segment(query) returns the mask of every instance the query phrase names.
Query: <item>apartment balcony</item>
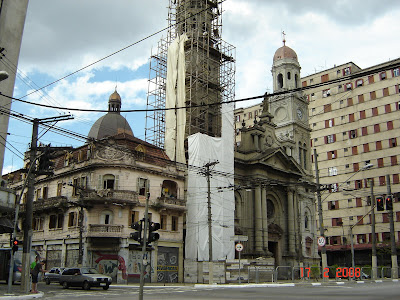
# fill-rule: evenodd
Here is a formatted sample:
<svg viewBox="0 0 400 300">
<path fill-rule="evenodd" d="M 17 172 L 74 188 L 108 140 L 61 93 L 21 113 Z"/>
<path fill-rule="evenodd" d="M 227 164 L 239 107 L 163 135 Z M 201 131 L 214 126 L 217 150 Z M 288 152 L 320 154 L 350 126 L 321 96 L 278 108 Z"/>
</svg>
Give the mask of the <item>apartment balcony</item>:
<svg viewBox="0 0 400 300">
<path fill-rule="evenodd" d="M 92 203 L 94 204 L 98 203 L 105 204 L 115 203 L 128 205 L 132 205 L 132 204 L 136 205 L 140 203 L 139 201 L 137 192 L 132 191 L 128 190 L 119 190 L 106 189 L 102 190 L 99 190 L 83 193 L 82 198 L 86 204 Z"/>
<path fill-rule="evenodd" d="M 60 210 L 58 209 L 64 210 L 68 208 L 68 201 L 67 197 L 63 196 L 56 196 L 58 197 L 53 197 L 45 199 L 43 199 L 39 198 L 38 200 L 34 201 L 33 202 L 33 211 L 36 212 L 43 212 L 55 210 Z M 26 204 L 22 204 L 20 208 L 21 212 L 25 212 L 26 208 Z"/>
<path fill-rule="evenodd" d="M 122 237 L 123 225 L 119 225 L 101 224 L 89 224 L 88 230 L 87 233 L 87 237 L 101 237 L 99 238 L 106 237 Z"/>
<path fill-rule="evenodd" d="M 186 204 L 185 200 L 180 199 L 173 197 L 169 197 L 163 196 L 157 198 L 156 202 L 151 205 L 152 208 L 160 211 L 165 210 L 169 210 L 182 211 L 180 212 L 186 211 Z"/>
</svg>

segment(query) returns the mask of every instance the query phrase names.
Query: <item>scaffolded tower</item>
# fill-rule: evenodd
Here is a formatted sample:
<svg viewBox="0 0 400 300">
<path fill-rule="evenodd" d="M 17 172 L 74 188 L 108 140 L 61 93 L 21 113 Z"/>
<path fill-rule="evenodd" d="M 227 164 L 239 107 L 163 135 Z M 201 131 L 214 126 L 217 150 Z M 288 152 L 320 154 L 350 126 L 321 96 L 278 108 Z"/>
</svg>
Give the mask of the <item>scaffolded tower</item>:
<svg viewBox="0 0 400 300">
<path fill-rule="evenodd" d="M 189 40 L 185 44 L 186 76 L 185 80 L 186 90 L 186 120 L 185 137 L 198 132 L 215 137 L 221 137 L 221 103 L 230 101 L 234 99 L 235 53 L 235 48 L 221 39 L 222 23 L 221 13 L 223 0 L 169 0 L 168 20 L 169 30 L 166 37 L 159 40 L 157 52 L 151 55 L 147 107 L 155 110 L 146 112 L 145 139 L 149 142 L 160 147 L 164 147 L 165 123 L 165 112 L 161 109 L 165 108 L 166 96 L 167 56 L 168 48 L 171 42 L 185 32 Z"/>
</svg>

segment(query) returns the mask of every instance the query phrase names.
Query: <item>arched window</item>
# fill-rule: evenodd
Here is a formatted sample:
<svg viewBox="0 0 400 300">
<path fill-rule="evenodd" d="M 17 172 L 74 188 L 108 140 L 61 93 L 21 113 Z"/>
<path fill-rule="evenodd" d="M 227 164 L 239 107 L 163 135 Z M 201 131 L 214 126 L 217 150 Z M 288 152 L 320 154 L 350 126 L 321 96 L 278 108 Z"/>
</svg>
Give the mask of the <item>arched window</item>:
<svg viewBox="0 0 400 300">
<path fill-rule="evenodd" d="M 290 80 L 291 78 L 291 73 L 289 72 L 287 72 L 287 79 Z"/>
<path fill-rule="evenodd" d="M 303 164 L 305 170 L 307 167 L 307 151 L 306 144 L 303 144 Z"/>
<path fill-rule="evenodd" d="M 100 218 L 100 224 L 106 224 L 104 225 L 112 224 L 113 220 L 113 212 L 108 210 L 105 210 L 101 213 Z"/>
<path fill-rule="evenodd" d="M 277 77 L 278 88 L 283 88 L 283 76 L 280 72 Z"/>
<path fill-rule="evenodd" d="M 304 223 L 304 227 L 307 231 L 309 228 L 309 220 L 308 213 L 305 214 Z"/>
<path fill-rule="evenodd" d="M 299 87 L 298 86 L 298 76 L 299 75 L 295 74 L 295 88 Z"/>
<path fill-rule="evenodd" d="M 115 176 L 110 174 L 108 174 L 103 176 L 103 188 L 106 189 L 114 189 L 115 183 Z"/>
</svg>

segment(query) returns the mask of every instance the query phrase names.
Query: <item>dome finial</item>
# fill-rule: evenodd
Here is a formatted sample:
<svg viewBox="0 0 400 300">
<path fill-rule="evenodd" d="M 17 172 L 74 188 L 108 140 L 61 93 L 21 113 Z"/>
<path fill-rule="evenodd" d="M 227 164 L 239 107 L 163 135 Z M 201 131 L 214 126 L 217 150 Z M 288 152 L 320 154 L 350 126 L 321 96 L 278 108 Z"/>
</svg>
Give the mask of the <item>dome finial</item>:
<svg viewBox="0 0 400 300">
<path fill-rule="evenodd" d="M 283 45 L 285 46 L 286 41 L 285 37 L 286 35 L 284 31 L 282 31 L 282 35 Z"/>
</svg>

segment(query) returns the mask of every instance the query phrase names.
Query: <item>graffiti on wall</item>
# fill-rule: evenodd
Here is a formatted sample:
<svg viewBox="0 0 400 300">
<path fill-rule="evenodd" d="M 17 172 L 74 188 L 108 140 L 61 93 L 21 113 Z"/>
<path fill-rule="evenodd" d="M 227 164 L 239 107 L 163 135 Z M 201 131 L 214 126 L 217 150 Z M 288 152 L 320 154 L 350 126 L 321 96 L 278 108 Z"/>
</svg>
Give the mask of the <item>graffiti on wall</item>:
<svg viewBox="0 0 400 300">
<path fill-rule="evenodd" d="M 178 259 L 179 255 L 179 249 L 174 247 L 158 247 L 157 266 L 157 282 L 178 282 L 178 277 L 179 263 Z"/>
</svg>

